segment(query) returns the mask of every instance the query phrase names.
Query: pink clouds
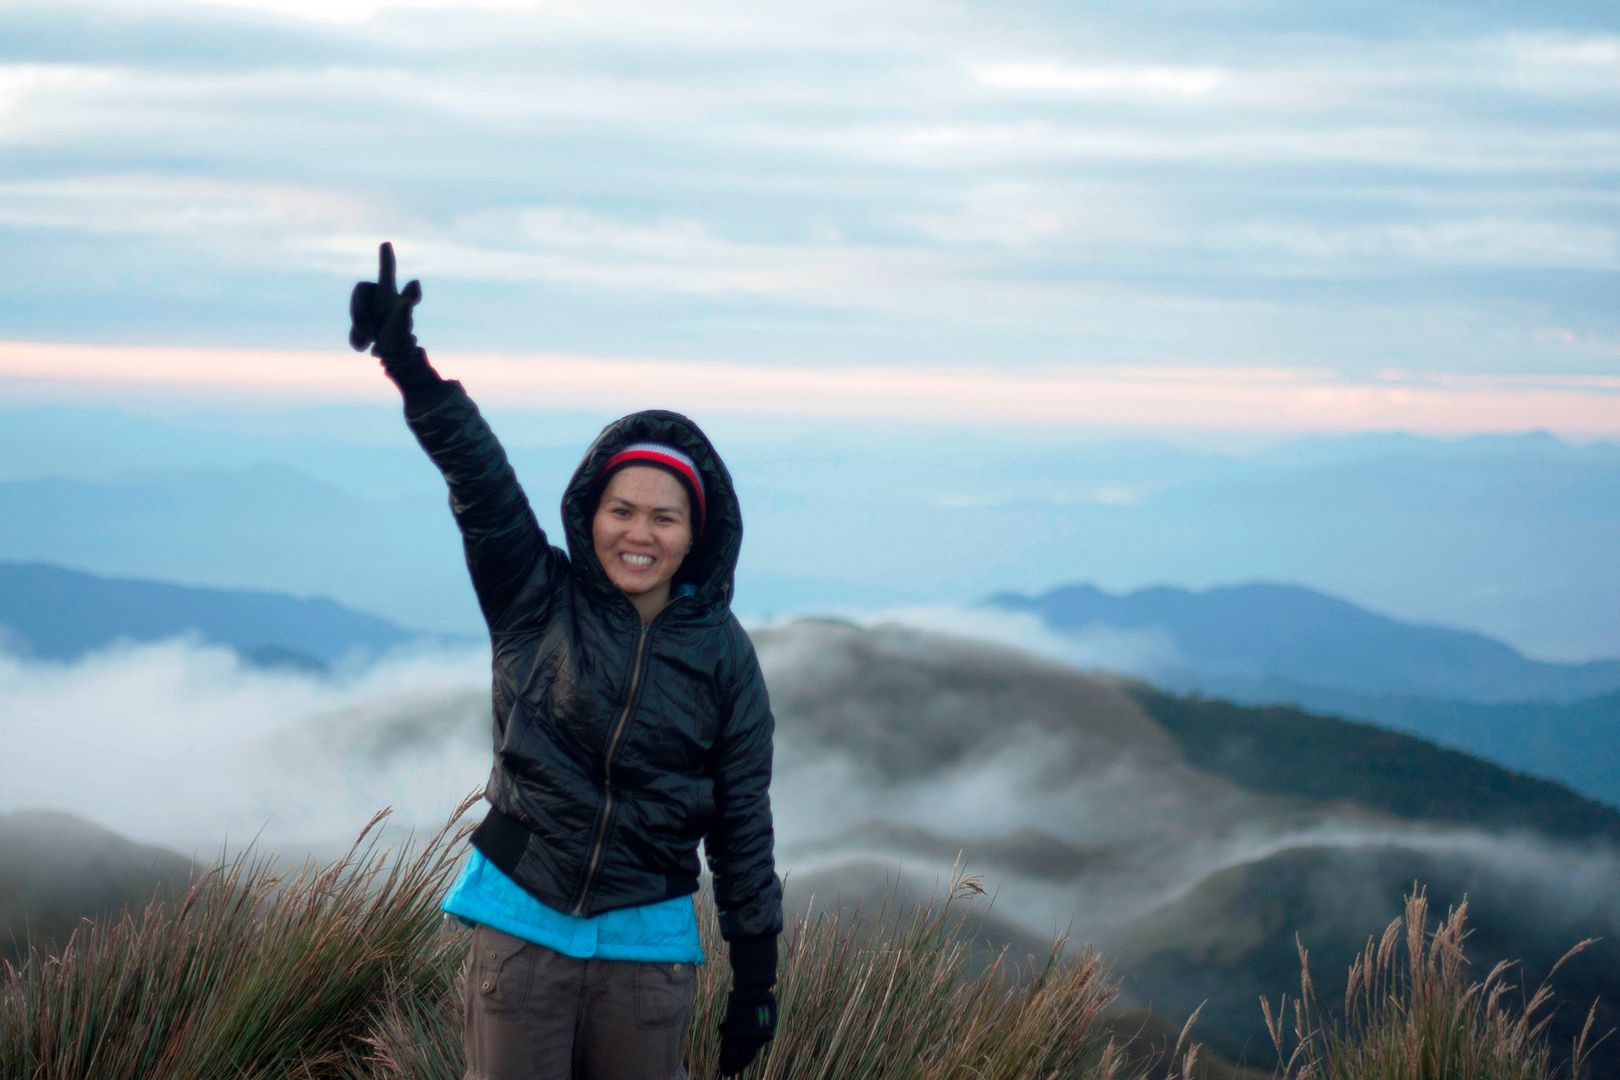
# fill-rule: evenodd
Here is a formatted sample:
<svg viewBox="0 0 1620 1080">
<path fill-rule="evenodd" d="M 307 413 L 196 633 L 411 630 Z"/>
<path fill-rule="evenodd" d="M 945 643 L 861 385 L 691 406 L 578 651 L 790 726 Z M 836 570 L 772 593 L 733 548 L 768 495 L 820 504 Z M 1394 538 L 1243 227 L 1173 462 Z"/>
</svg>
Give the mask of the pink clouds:
<svg viewBox="0 0 1620 1080">
<path fill-rule="evenodd" d="M 534 354 L 442 356 L 439 364 L 476 393 L 511 407 L 612 409 L 655 403 L 700 413 L 906 419 L 973 425 L 1013 424 L 1334 432 L 1399 429 L 1448 434 L 1545 428 L 1565 435 L 1620 437 L 1620 376 L 1380 371 L 1375 379 L 1351 379 L 1321 368 L 1106 365 L 1085 368 L 991 367 L 914 368 L 897 365 L 782 367 L 736 362 Z M 327 352 L 59 344 L 0 341 L 0 385 L 6 398 L 60 401 L 137 397 L 241 402 L 245 404 L 388 400 L 393 394 L 371 360 L 338 348 Z"/>
</svg>

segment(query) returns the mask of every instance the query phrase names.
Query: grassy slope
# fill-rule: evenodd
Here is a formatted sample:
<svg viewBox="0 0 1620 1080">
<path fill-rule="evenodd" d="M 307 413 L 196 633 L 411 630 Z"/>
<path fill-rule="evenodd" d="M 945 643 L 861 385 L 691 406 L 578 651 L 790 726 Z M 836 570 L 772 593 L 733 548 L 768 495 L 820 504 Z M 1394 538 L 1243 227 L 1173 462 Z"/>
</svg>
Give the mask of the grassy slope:
<svg viewBox="0 0 1620 1080">
<path fill-rule="evenodd" d="M 1128 682 L 1126 691 L 1177 740 L 1188 763 L 1227 778 L 1252 791 L 1324 801 L 1349 801 L 1411 820 L 1475 826 L 1489 830 L 1530 829 L 1556 838 L 1620 840 L 1620 811 L 1578 794 L 1557 783 L 1517 773 L 1415 737 L 1356 722 L 1312 714 L 1290 706 L 1245 706 L 1194 695 L 1172 695 L 1139 682 Z"/>
<path fill-rule="evenodd" d="M 82 927 L 61 959 L 6 970 L 0 985 L 0 1078 L 50 1076 L 59 1080 L 240 1077 L 452 1080 L 461 1075 L 459 971 L 466 933 L 444 928 L 436 905 L 457 862 L 462 836 L 447 829 L 418 853 L 399 856 L 360 847 L 345 860 L 284 879 L 269 866 L 237 863 L 206 873 L 181 901 L 154 903 L 141 916 Z M 919 908 L 869 919 L 850 913 L 800 921 L 787 936 L 778 994 L 783 1020 L 777 1040 L 750 1076 L 780 1080 L 841 1080 L 877 1076 L 913 1080 L 951 1076 L 1131 1079 L 1144 1074 L 1124 1060 L 1102 1015 L 1114 994 L 1093 954 L 1023 972 L 999 965 L 970 974 L 964 905 L 983 890 L 960 880 L 946 897 Z M 725 964 L 703 967 L 687 1053 L 693 1075 L 712 1076 L 718 1048 L 715 1030 L 725 997 Z M 704 904 L 707 955 L 723 956 L 711 905 Z"/>
<path fill-rule="evenodd" d="M 1297 968 L 1295 935 L 1312 950 L 1321 982 L 1345 970 L 1368 932 L 1350 913 L 1391 906 L 1418 881 L 1430 886 L 1436 904 L 1452 906 L 1472 897 L 1472 929 L 1465 951 L 1480 971 L 1503 959 L 1521 960 L 1517 980 L 1537 983 L 1587 928 L 1545 911 L 1525 909 L 1518 867 L 1494 867 L 1454 853 L 1373 847 L 1362 851 L 1315 849 L 1286 851 L 1219 873 L 1133 931 L 1114 958 L 1132 972 L 1125 987 L 1156 987 L 1155 1008 L 1174 1016 L 1209 1001 L 1202 1030 L 1219 1052 L 1240 1059 L 1265 1059 L 1270 1051 L 1264 1026 L 1243 1003 L 1288 986 Z M 1326 802 L 1349 801 L 1405 820 L 1471 828 L 1495 834 L 1532 832 L 1570 842 L 1608 842 L 1620 838 L 1620 812 L 1551 782 L 1518 774 L 1412 736 L 1282 706 L 1254 707 L 1168 693 L 1132 682 L 1127 691 L 1177 739 L 1188 762 L 1255 791 Z M 1564 966 L 1558 987 L 1578 1008 L 1561 1008 L 1549 1021 L 1562 1061 L 1590 1002 L 1597 998 L 1600 1030 L 1620 1024 L 1614 993 L 1620 943 L 1603 941 Z M 1598 1075 L 1620 1075 L 1620 1047 L 1611 1039 L 1594 1051 Z M 1569 882 L 1572 897 L 1583 886 Z"/>
<path fill-rule="evenodd" d="M 191 861 L 162 848 L 137 844 L 71 815 L 41 810 L 0 815 L 0 959 L 17 959 L 31 942 L 44 946 L 65 942 L 80 920 L 144 905 L 158 889 L 183 889 L 191 873 Z"/>
<path fill-rule="evenodd" d="M 465 932 L 444 930 L 436 906 L 462 845 L 448 828 L 413 856 L 358 847 L 346 860 L 284 879 L 269 866 L 238 863 L 202 875 L 182 900 L 153 904 L 140 916 L 81 927 L 61 960 L 6 969 L 0 985 L 0 1078 L 304 1078 L 450 1080 L 459 1076 L 459 971 Z M 777 1039 L 748 1074 L 754 1080 L 941 1080 L 953 1078 L 1127 1080 L 1155 1077 L 1229 1080 L 1229 1067 L 1199 1068 L 1165 1030 L 1148 1031 L 1129 1054 L 1118 1043 L 1131 1025 L 1103 1012 L 1115 995 L 1096 955 L 1087 953 L 1022 971 L 997 965 L 970 974 L 964 921 L 980 890 L 971 880 L 957 880 L 947 895 L 908 912 L 845 912 L 799 921 L 788 933 L 778 990 L 782 1019 Z M 1405 935 L 1398 919 L 1385 938 L 1416 943 L 1409 964 L 1398 950 L 1369 956 L 1372 1013 L 1319 1025 L 1313 1017 L 1327 1011 L 1308 993 L 1314 1016 L 1293 1035 L 1278 1027 L 1278 1042 L 1305 1046 L 1291 1077 L 1435 1076 L 1455 1080 L 1550 1080 L 1561 1075 L 1535 1022 L 1545 1002 L 1523 1007 L 1472 988 L 1465 969 L 1453 962 L 1465 934 L 1460 916 L 1430 937 L 1424 912 L 1407 907 Z M 717 1048 L 715 1028 L 726 990 L 723 964 L 704 965 L 687 1048 L 692 1075 L 712 1076 Z M 705 949 L 712 958 L 723 955 L 710 905 L 704 904 Z"/>
</svg>

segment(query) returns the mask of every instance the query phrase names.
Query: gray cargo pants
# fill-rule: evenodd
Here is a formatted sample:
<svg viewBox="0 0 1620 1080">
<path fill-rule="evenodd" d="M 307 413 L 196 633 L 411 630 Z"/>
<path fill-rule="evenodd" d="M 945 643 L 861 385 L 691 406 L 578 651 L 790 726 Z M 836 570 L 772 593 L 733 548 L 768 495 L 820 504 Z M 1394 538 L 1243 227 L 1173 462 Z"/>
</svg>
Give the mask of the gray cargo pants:
<svg viewBox="0 0 1620 1080">
<path fill-rule="evenodd" d="M 475 927 L 466 978 L 465 1005 L 466 1080 L 686 1080 L 681 1057 L 695 992 L 695 965 L 573 958 L 482 925 Z"/>
</svg>

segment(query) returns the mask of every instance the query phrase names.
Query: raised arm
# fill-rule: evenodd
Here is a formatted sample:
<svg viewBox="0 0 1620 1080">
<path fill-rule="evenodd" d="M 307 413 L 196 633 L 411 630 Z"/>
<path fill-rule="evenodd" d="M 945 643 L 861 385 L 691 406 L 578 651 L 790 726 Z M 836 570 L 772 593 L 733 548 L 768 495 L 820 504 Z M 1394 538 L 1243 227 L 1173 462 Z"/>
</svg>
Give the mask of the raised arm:
<svg viewBox="0 0 1620 1080">
<path fill-rule="evenodd" d="M 468 567 L 479 603 L 492 635 L 515 630 L 545 616 L 554 586 L 564 569 L 565 555 L 550 546 L 497 439 L 459 382 L 441 379 L 413 334 L 412 310 L 422 297 L 419 282 L 411 280 L 402 291 L 396 288 L 394 252 L 386 241 L 380 247 L 378 282 L 358 282 L 351 296 L 350 346 L 360 351 L 368 347 L 403 394 L 407 424 L 449 484 L 451 508 L 462 534 Z"/>
</svg>

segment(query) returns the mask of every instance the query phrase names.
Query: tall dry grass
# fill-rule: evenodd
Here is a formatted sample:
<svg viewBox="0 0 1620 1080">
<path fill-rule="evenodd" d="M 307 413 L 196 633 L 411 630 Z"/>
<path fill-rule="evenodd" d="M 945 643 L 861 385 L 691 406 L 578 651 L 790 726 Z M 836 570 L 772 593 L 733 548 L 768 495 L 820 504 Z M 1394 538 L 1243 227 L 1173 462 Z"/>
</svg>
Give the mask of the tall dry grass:
<svg viewBox="0 0 1620 1080">
<path fill-rule="evenodd" d="M 1260 1003 L 1281 1064 L 1276 1075 L 1283 1080 L 1549 1080 L 1560 1075 L 1583 1076 L 1597 1005 L 1591 1007 L 1564 1069 L 1555 1065 L 1546 1034 L 1554 999 L 1549 980 L 1566 961 L 1595 942 L 1580 941 L 1562 957 L 1532 994 L 1515 993 L 1512 963 L 1498 963 L 1483 980 L 1472 980 L 1463 946 L 1467 935 L 1465 899 L 1430 931 L 1427 894 L 1417 887 L 1405 900 L 1404 913 L 1368 943 L 1349 969 L 1341 1016 L 1327 1016 L 1318 1000 L 1304 944 L 1298 944 L 1301 969 L 1300 992 L 1291 1002 L 1284 996 L 1275 1011 L 1264 997 Z"/>
<path fill-rule="evenodd" d="M 1119 1048 L 1110 1040 L 1103 1013 L 1117 994 L 1095 952 L 1065 958 L 1061 939 L 1032 970 L 1019 967 L 1004 951 L 985 964 L 974 954 L 971 901 L 984 892 L 976 881 L 957 872 L 945 893 L 909 910 L 883 905 L 869 923 L 863 912 L 806 913 L 788 931 L 778 991 L 781 1033 L 747 1075 L 763 1080 L 832 1080 L 859 1076 L 927 1080 L 950 1077 L 1019 1080 L 1027 1078 L 1123 1078 L 1132 1075 Z M 698 994 L 688 1055 L 694 1076 L 710 1076 L 719 1051 L 715 1029 L 724 1006 L 726 982 L 724 962 L 711 964 Z M 718 960 L 724 957 L 711 917 L 705 918 L 706 952 Z"/>
<path fill-rule="evenodd" d="M 1140 1080 L 1145 1071 L 1128 1067 L 1122 1049 L 1113 1042 L 1102 1014 L 1116 994 L 1095 953 L 1064 959 L 1061 940 L 1035 970 L 1021 970 L 1003 953 L 984 965 L 971 944 L 972 900 L 983 891 L 971 878 L 958 874 L 943 895 L 905 911 L 885 905 L 873 916 L 858 910 L 803 915 L 786 932 L 777 992 L 781 1019 L 778 1036 L 745 1075 L 756 1080 L 846 1080 L 853 1078 L 1015 1080 Z M 363 1076 L 406 1080 L 460 1080 L 460 994 L 436 1004 L 402 996 L 389 1003 L 372 1035 L 374 1053 Z M 730 978 L 712 907 L 704 903 L 700 925 L 709 962 L 701 968 L 688 1041 L 687 1066 L 692 1077 L 713 1077 L 718 1056 L 717 1030 Z M 1177 1060 L 1191 1070 L 1197 1053 L 1177 1047 Z M 1173 1080 L 1179 1070 L 1158 1071 Z"/>
<path fill-rule="evenodd" d="M 397 998 L 430 1000 L 448 993 L 450 964 L 436 906 L 458 857 L 453 826 L 472 800 L 467 801 L 448 825 L 413 854 L 379 848 L 375 830 L 386 814 L 372 818 L 346 856 L 323 868 L 310 865 L 286 878 L 269 861 L 244 855 L 196 876 L 184 897 L 157 897 L 144 910 L 100 923 L 82 922 L 57 956 L 29 955 L 20 966 L 7 963 L 0 985 L 0 1076 L 8 1080 L 118 1080 L 322 1077 L 341 1074 L 369 1054 L 378 1016 Z"/>
<path fill-rule="evenodd" d="M 267 861 L 240 858 L 199 875 L 183 897 L 162 898 L 115 921 L 82 924 L 59 955 L 6 966 L 0 984 L 0 1080 L 91 1080 L 329 1078 L 336 1080 L 459 1080 L 462 1074 L 460 981 L 469 936 L 444 924 L 437 907 L 464 850 L 459 820 L 471 798 L 446 827 L 419 847 L 395 853 L 379 848 L 374 818 L 345 858 L 284 877 Z M 1063 941 L 1026 966 L 975 951 L 971 930 L 981 887 L 959 873 L 944 893 L 919 906 L 805 914 L 784 935 L 778 1036 L 746 1075 L 755 1080 L 1139 1080 L 1149 1074 L 1191 1078 L 1198 1067 L 1187 1033 L 1165 1064 L 1143 1064 L 1112 1039 L 1105 1015 L 1116 991 L 1094 952 L 1066 952 Z M 1324 1020 L 1302 948 L 1301 994 L 1265 1015 L 1282 1059 L 1281 1080 L 1552 1080 L 1545 1034 L 1551 992 L 1543 985 L 1521 1005 L 1513 1003 L 1505 964 L 1471 984 L 1462 957 L 1465 911 L 1457 908 L 1431 934 L 1421 892 L 1352 968 L 1341 1020 Z M 701 926 L 710 963 L 702 966 L 687 1053 L 692 1077 L 714 1076 L 718 1024 L 729 976 L 711 907 L 705 903 Z M 1577 1073 L 1585 1053 L 1585 1036 L 1574 1057 Z"/>
<path fill-rule="evenodd" d="M 464 830 L 448 825 L 414 853 L 380 851 L 375 840 L 378 815 L 345 858 L 283 878 L 269 861 L 240 858 L 199 875 L 184 897 L 162 898 L 115 921 L 81 924 L 59 955 L 6 966 L 0 986 L 0 1080 L 116 1080 L 319 1077 L 346 1080 L 458 1080 L 462 1074 L 460 974 L 468 935 L 445 926 L 437 906 L 462 854 Z M 895 1080 L 1068 1078 L 1138 1080 L 1101 1017 L 1115 993 L 1094 953 L 1064 958 L 1062 941 L 1032 970 L 1020 970 L 1004 955 L 982 964 L 969 943 L 970 901 L 983 889 L 959 874 L 944 894 L 916 908 L 806 915 L 785 934 L 780 983 L 781 1033 L 747 1074 L 760 1080 L 881 1077 Z M 718 1050 L 716 1031 L 729 976 L 712 911 L 705 903 L 701 926 L 711 963 L 702 967 L 688 1053 L 691 1076 L 712 1077 Z"/>
</svg>

